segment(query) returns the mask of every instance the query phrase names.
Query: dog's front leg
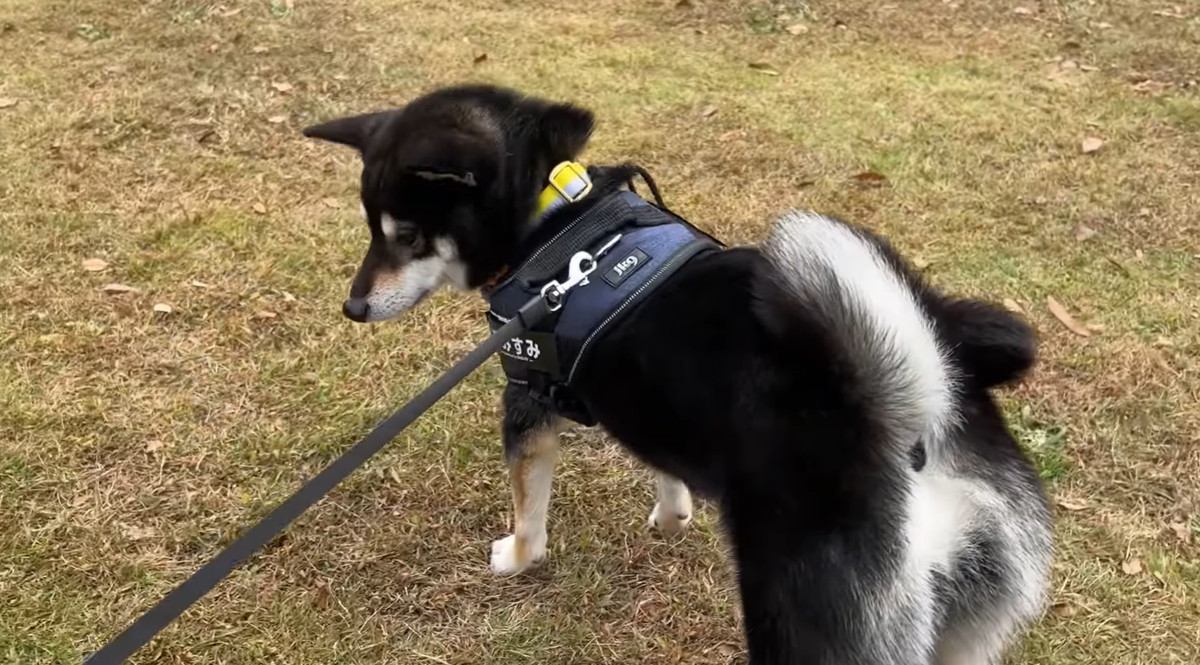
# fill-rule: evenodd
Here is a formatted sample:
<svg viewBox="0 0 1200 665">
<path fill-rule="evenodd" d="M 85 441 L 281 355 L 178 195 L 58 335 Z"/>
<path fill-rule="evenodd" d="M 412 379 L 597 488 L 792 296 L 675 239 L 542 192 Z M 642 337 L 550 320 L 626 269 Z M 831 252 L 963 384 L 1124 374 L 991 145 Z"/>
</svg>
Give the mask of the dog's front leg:
<svg viewBox="0 0 1200 665">
<path fill-rule="evenodd" d="M 514 508 L 513 534 L 493 542 L 491 552 L 491 570 L 498 575 L 518 574 L 545 557 L 547 540 L 546 521 L 563 420 L 530 398 L 519 387 L 510 384 L 504 395 L 505 418 L 503 435 L 506 461 L 509 469 Z"/>
</svg>

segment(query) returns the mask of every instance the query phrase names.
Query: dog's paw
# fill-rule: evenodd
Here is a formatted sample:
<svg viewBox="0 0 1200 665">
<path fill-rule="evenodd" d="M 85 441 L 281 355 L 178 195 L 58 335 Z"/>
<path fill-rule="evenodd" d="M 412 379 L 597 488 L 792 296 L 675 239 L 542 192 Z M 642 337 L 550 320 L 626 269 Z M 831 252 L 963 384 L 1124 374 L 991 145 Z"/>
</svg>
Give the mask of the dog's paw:
<svg viewBox="0 0 1200 665">
<path fill-rule="evenodd" d="M 539 539 L 522 539 L 520 542 L 514 534 L 492 542 L 491 553 L 491 569 L 494 574 L 503 576 L 519 574 L 546 557 L 546 541 L 545 536 Z"/>
<path fill-rule="evenodd" d="M 649 525 L 665 535 L 675 535 L 684 531 L 690 523 L 693 515 L 689 500 L 688 505 L 674 506 L 664 506 L 662 502 L 656 503 L 647 521 Z"/>
</svg>

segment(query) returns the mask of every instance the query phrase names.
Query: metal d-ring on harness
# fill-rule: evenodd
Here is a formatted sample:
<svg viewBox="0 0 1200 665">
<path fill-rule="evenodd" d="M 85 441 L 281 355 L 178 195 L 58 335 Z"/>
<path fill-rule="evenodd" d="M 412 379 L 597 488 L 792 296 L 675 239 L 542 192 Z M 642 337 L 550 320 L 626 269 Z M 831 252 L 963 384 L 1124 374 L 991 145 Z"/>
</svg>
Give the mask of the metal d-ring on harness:
<svg viewBox="0 0 1200 665">
<path fill-rule="evenodd" d="M 533 327 L 562 306 L 566 295 L 575 288 L 588 284 L 588 277 L 596 268 L 598 259 L 606 248 L 602 248 L 594 255 L 582 250 L 571 257 L 566 281 L 549 281 L 539 294 L 529 299 L 514 316 L 444 374 L 390 417 L 380 423 L 365 437 L 341 455 L 164 597 L 114 638 L 85 660 L 85 665 L 115 665 L 123 662 L 202 597 L 245 560 L 272 540 L 300 515 L 317 502 L 394 438 L 512 338 Z M 619 235 L 607 247 L 619 240 Z"/>
</svg>

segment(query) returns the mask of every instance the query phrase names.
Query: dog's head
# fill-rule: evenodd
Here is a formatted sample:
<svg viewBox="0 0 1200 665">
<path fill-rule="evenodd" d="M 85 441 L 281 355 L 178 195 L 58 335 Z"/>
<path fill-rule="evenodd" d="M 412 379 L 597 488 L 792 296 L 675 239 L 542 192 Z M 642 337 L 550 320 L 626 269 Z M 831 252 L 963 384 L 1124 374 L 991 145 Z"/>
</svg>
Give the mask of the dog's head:
<svg viewBox="0 0 1200 665">
<path fill-rule="evenodd" d="M 464 86 L 438 90 L 418 98 L 399 109 L 341 118 L 304 129 L 304 135 L 355 147 L 362 157 L 361 204 L 372 238 L 342 311 L 356 321 L 380 321 L 398 316 L 447 281 L 463 289 L 477 288 L 501 270 L 530 226 L 538 196 L 553 165 L 574 158 L 584 148 L 593 127 L 592 113 L 568 104 L 551 103 L 492 86 Z"/>
</svg>

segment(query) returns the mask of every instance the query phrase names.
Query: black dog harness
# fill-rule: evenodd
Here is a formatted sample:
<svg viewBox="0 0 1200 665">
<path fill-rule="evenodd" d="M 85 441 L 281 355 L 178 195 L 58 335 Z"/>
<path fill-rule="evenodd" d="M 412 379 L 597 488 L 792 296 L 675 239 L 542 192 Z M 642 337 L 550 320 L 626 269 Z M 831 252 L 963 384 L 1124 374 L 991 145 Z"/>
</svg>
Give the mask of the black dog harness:
<svg viewBox="0 0 1200 665">
<path fill-rule="evenodd" d="M 489 302 L 488 320 L 493 331 L 508 322 L 530 298 L 563 285 L 564 266 L 568 266 L 564 283 L 578 285 L 552 307 L 553 313 L 534 328 L 504 344 L 500 351 L 503 370 L 511 383 L 527 387 L 531 395 L 560 414 L 587 426 L 596 423 L 585 404 L 570 390 L 595 345 L 643 300 L 690 260 L 701 253 L 721 248 L 718 243 L 683 219 L 629 191 L 617 191 L 602 198 L 530 255 L 511 275 L 486 295 Z"/>
</svg>

